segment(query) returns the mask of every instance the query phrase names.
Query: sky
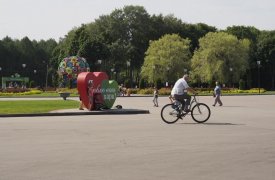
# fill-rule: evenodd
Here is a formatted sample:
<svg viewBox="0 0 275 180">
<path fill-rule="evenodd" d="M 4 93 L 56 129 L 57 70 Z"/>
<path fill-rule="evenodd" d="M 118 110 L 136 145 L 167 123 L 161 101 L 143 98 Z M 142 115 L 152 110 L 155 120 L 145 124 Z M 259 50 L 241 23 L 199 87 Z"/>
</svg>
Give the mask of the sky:
<svg viewBox="0 0 275 180">
<path fill-rule="evenodd" d="M 81 24 L 85 24 L 93 22 L 102 15 L 108 15 L 116 9 L 121 9 L 127 5 L 136 5 L 143 6 L 150 15 L 157 14 L 169 15 L 173 14 L 176 18 L 180 19 L 184 22 L 193 24 L 198 23 L 204 23 L 208 25 L 213 26 L 220 30 L 225 29 L 230 26 L 236 25 L 253 26 L 260 30 L 275 30 L 275 0 L 0 0 L 0 40 L 7 36 L 13 39 L 21 39 L 26 36 L 33 40 L 46 40 L 52 38 L 58 41 L 59 39 L 64 37 L 67 33 L 75 27 L 81 26 Z"/>
</svg>

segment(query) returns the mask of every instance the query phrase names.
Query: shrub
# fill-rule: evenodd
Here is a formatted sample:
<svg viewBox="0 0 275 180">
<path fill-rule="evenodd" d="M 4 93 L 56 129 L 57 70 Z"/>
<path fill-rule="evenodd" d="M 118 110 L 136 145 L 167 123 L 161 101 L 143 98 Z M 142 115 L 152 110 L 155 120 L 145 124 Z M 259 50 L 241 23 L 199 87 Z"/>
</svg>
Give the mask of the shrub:
<svg viewBox="0 0 275 180">
<path fill-rule="evenodd" d="M 171 88 L 163 88 L 159 89 L 159 95 L 170 95 L 171 93 Z"/>
<path fill-rule="evenodd" d="M 11 92 L 0 92 L 0 96 L 16 96 L 27 95 L 31 95 L 40 94 L 43 92 L 39 90 L 31 90 L 29 91 L 15 93 Z"/>
<path fill-rule="evenodd" d="M 69 88 L 58 88 L 57 87 L 56 92 L 60 93 L 58 92 L 68 92 L 72 94 L 78 94 L 78 92 L 77 88 L 71 88 L 73 89 Z"/>
<path fill-rule="evenodd" d="M 139 94 L 153 94 L 153 90 L 154 92 L 153 88 L 147 88 L 143 89 L 140 89 L 136 92 Z"/>
<path fill-rule="evenodd" d="M 245 88 L 245 81 L 241 79 L 240 78 L 239 84 L 239 88 L 240 90 L 244 90 Z"/>
</svg>

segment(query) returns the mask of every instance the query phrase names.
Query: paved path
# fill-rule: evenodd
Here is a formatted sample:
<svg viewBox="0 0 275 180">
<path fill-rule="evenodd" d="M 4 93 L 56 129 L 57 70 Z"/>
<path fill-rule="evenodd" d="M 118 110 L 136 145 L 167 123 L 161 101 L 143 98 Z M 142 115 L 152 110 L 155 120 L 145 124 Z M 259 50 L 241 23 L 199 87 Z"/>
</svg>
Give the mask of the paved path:
<svg viewBox="0 0 275 180">
<path fill-rule="evenodd" d="M 125 115 L 100 115 L 78 116 L 0 118 L 0 180 L 7 180 L 97 180 L 181 180 L 185 179 L 192 180 L 200 179 L 205 180 L 233 180 L 243 179 L 256 180 L 262 179 L 273 180 L 275 176 L 275 96 L 230 96 L 222 97 L 225 106 L 219 107 L 212 107 L 213 97 L 199 97 L 200 101 L 211 106 L 212 116 L 206 124 L 198 124 L 192 121 L 190 116 L 172 125 L 164 124 L 160 118 L 160 108 L 153 107 L 152 98 L 140 97 L 123 97 L 117 99 L 116 104 L 120 104 L 125 108 L 147 109 L 151 114 Z M 168 97 L 159 97 L 160 107 L 168 102 Z"/>
</svg>

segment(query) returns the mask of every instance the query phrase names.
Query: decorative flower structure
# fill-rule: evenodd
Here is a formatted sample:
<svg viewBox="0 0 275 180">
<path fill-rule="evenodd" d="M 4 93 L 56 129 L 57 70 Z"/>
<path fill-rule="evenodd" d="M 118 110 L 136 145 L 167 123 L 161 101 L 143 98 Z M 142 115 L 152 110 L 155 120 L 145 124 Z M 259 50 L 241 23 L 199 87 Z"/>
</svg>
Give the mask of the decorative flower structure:
<svg viewBox="0 0 275 180">
<path fill-rule="evenodd" d="M 84 72 L 89 72 L 90 70 L 89 65 L 86 60 L 86 59 L 81 57 L 75 56 L 70 56 L 72 57 L 67 57 L 62 60 L 59 65 L 58 70 L 59 76 L 60 74 L 65 81 L 68 79 L 76 80 L 77 77 L 79 73 Z"/>
</svg>

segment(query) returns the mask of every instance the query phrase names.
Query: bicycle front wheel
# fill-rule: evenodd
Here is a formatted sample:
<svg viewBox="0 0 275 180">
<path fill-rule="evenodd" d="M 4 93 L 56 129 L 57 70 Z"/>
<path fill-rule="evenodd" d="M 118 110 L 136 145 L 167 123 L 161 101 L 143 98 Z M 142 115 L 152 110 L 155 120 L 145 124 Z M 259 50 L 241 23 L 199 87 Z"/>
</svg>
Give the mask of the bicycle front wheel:
<svg viewBox="0 0 275 180">
<path fill-rule="evenodd" d="M 173 104 L 168 104 L 164 106 L 161 111 L 161 117 L 164 122 L 170 124 L 175 123 L 179 118 L 179 112 L 175 109 L 175 105 Z"/>
<path fill-rule="evenodd" d="M 202 123 L 206 122 L 209 118 L 211 114 L 210 108 L 205 104 L 203 103 L 198 103 L 192 108 L 191 113 L 192 119 L 198 123 Z"/>
</svg>

